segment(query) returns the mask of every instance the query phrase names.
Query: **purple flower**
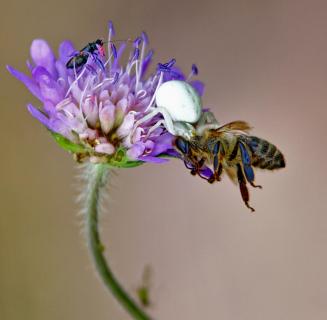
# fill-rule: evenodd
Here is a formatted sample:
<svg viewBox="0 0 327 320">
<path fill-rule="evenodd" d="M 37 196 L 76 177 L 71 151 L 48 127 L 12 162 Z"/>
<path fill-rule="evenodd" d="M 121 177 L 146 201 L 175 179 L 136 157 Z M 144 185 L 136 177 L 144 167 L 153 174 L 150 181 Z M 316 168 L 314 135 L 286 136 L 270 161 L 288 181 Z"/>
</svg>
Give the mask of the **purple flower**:
<svg viewBox="0 0 327 320">
<path fill-rule="evenodd" d="M 174 79 L 188 81 L 201 95 L 203 91 L 203 84 L 198 81 L 191 81 L 192 76 L 197 74 L 197 68 L 193 66 L 190 75 L 187 79 L 180 69 L 176 67 L 174 58 L 163 64 L 159 64 L 154 73 L 146 76 L 153 57 L 153 50 L 147 51 L 148 37 L 144 32 L 133 42 L 126 41 L 118 43 L 111 39 L 115 32 L 111 21 L 109 27 L 109 38 L 107 44 L 107 55 L 104 55 L 104 48 L 94 42 L 94 50 L 87 46 L 81 51 L 76 51 L 71 42 L 67 41 L 61 42 L 58 58 L 45 40 L 37 39 L 32 42 L 30 51 L 32 62 L 27 64 L 31 75 L 27 76 L 8 65 L 9 72 L 22 82 L 42 103 L 42 108 L 37 108 L 30 104 L 27 107 L 30 113 L 50 131 L 61 146 L 75 154 L 76 159 L 80 161 L 88 159 L 94 162 L 108 162 L 113 165 L 122 166 L 131 166 L 136 162 L 163 162 L 168 160 L 158 156 L 173 154 L 173 136 L 163 127 L 149 131 L 162 117 L 159 115 L 135 128 L 135 123 L 146 115 L 154 103 L 154 96 L 157 88 L 164 82 Z M 124 65 L 121 61 L 123 54 L 130 45 L 129 59 Z M 67 61 L 73 61 L 69 68 Z"/>
</svg>

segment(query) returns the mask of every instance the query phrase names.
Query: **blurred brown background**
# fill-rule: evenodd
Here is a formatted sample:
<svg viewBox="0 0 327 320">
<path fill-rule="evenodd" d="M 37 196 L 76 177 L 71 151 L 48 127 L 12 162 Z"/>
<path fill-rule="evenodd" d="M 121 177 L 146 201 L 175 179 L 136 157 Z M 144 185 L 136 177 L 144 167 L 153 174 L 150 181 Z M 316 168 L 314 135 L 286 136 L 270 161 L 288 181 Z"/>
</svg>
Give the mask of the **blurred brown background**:
<svg viewBox="0 0 327 320">
<path fill-rule="evenodd" d="M 68 154 L 58 148 L 41 125 L 28 114 L 25 105 L 34 100 L 24 86 L 6 72 L 3 65 L 8 64 L 25 71 L 31 40 L 40 37 L 47 39 L 56 49 L 62 39 L 72 39 L 78 48 L 98 37 L 106 37 L 108 19 L 114 20 L 118 38 L 124 39 L 146 30 L 155 49 L 157 62 L 174 57 L 186 71 L 194 61 L 198 64 L 201 79 L 206 83 L 205 105 L 212 108 L 221 123 L 242 118 L 255 126 L 254 133 L 275 143 L 286 154 L 287 168 L 279 172 L 257 172 L 257 182 L 265 187 L 262 191 L 251 189 L 251 203 L 257 210 L 253 216 L 243 204 L 238 190 L 226 177 L 222 183 L 212 186 L 192 177 L 177 159 L 165 165 L 148 165 L 131 170 L 122 170 L 113 178 L 102 230 L 112 266 L 128 290 L 133 293 L 140 282 L 143 267 L 148 263 L 153 269 L 151 314 L 157 319 L 290 320 L 327 319 L 327 223 L 326 187 L 327 45 L 327 1 L 322 1 L 148 1 L 97 0 L 61 1 L 12 1 L 1 3 L 0 23 L 1 43 L 1 110 L 0 271 L 0 320 L 109 319 L 121 320 L 130 318 L 106 292 L 94 275 L 80 229 L 79 205 L 75 202 L 78 186 L 76 165 Z"/>
</svg>

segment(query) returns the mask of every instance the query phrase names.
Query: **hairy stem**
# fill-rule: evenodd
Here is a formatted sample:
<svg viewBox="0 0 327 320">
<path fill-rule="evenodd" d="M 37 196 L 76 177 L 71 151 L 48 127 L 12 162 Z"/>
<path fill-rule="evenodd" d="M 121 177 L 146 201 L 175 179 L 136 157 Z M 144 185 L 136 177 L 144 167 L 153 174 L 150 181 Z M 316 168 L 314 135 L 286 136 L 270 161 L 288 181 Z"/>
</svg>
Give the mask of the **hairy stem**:
<svg viewBox="0 0 327 320">
<path fill-rule="evenodd" d="M 100 277 L 104 284 L 111 292 L 118 301 L 132 317 L 133 319 L 142 320 L 150 320 L 150 317 L 144 313 L 142 309 L 133 301 L 119 283 L 112 272 L 104 256 L 104 247 L 101 242 L 98 228 L 100 204 L 101 200 L 101 195 L 105 188 L 109 171 L 108 165 L 102 164 L 91 164 L 87 169 L 87 180 L 88 178 L 87 187 L 85 209 L 86 234 L 89 248 L 96 269 Z"/>
</svg>

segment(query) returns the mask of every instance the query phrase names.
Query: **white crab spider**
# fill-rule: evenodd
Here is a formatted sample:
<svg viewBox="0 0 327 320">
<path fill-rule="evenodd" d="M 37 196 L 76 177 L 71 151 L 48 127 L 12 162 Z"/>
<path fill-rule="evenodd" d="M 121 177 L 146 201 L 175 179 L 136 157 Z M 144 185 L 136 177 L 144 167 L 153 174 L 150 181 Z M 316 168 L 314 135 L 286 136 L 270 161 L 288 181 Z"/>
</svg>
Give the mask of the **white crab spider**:
<svg viewBox="0 0 327 320">
<path fill-rule="evenodd" d="M 201 135 L 205 129 L 215 129 L 219 127 L 218 123 L 211 112 L 203 112 L 202 107 L 201 100 L 195 89 L 191 85 L 184 81 L 176 80 L 171 80 L 160 85 L 155 94 L 155 100 L 156 106 L 152 108 L 150 112 L 142 118 L 136 122 L 134 128 L 136 128 L 141 124 L 151 119 L 159 113 L 163 116 L 163 119 L 158 121 L 154 126 L 150 128 L 147 135 L 148 135 L 162 125 L 173 135 L 182 137 L 188 141 L 193 135 L 197 134 Z"/>
</svg>

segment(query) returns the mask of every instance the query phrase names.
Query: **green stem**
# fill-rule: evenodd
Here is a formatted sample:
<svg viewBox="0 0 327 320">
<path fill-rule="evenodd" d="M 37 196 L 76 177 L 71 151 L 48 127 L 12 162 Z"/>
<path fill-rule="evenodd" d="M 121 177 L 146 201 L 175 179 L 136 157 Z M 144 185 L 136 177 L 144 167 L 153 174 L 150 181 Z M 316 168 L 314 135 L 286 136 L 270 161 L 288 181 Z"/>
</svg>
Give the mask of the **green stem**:
<svg viewBox="0 0 327 320">
<path fill-rule="evenodd" d="M 86 232 L 89 249 L 91 254 L 97 271 L 104 284 L 111 292 L 118 301 L 132 317 L 133 319 L 142 320 L 150 320 L 150 317 L 146 314 L 143 311 L 129 296 L 119 283 L 109 267 L 104 256 L 104 247 L 101 242 L 98 229 L 99 211 L 101 196 L 106 183 L 109 170 L 107 164 L 91 164 L 88 169 L 88 187 L 86 197 Z"/>
</svg>

